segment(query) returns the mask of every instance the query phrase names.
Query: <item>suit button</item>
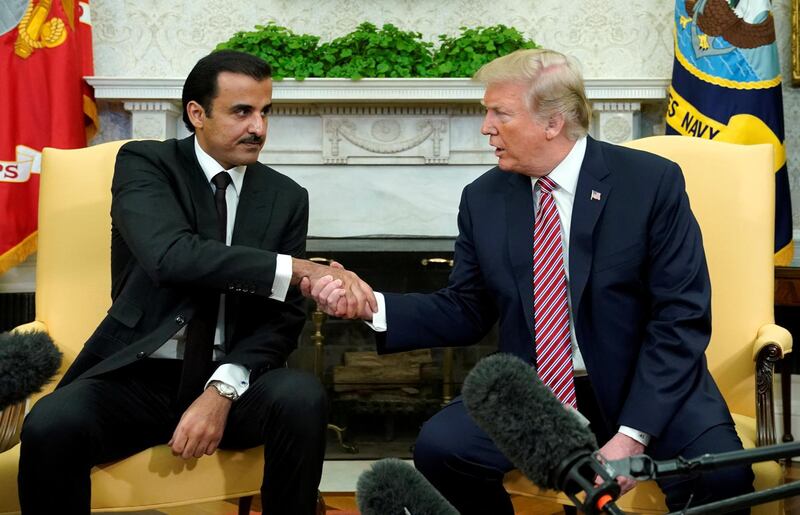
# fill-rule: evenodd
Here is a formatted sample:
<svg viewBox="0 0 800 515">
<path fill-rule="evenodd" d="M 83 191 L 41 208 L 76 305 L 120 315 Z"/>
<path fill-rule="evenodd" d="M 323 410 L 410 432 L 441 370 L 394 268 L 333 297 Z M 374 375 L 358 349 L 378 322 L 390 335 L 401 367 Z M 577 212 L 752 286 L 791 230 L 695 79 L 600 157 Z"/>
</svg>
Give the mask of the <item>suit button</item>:
<svg viewBox="0 0 800 515">
<path fill-rule="evenodd" d="M 141 351 L 136 354 L 137 359 L 141 359 L 146 357 L 146 353 L 142 351 Z"/>
<path fill-rule="evenodd" d="M 177 317 L 176 315 L 175 322 L 180 325 L 181 325 L 185 323 L 185 319 L 182 315 L 178 315 Z"/>
</svg>

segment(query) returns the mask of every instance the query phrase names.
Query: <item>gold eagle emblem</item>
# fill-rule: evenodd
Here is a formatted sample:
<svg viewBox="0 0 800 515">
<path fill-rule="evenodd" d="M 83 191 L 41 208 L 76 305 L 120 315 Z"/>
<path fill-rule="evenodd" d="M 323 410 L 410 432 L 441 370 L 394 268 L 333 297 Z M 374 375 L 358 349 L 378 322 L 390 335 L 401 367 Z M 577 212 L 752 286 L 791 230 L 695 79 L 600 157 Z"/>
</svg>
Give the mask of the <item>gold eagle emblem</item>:
<svg viewBox="0 0 800 515">
<path fill-rule="evenodd" d="M 732 45 L 739 48 L 754 48 L 774 43 L 776 39 L 774 21 L 771 14 L 761 22 L 749 23 L 738 16 L 726 0 L 685 0 L 686 10 L 690 17 L 695 18 L 697 27 L 709 36 L 721 36 Z M 707 43 L 701 41 L 701 47 Z M 685 29 L 683 18 L 681 22 Z M 695 13 L 696 7 L 700 12 Z"/>
</svg>

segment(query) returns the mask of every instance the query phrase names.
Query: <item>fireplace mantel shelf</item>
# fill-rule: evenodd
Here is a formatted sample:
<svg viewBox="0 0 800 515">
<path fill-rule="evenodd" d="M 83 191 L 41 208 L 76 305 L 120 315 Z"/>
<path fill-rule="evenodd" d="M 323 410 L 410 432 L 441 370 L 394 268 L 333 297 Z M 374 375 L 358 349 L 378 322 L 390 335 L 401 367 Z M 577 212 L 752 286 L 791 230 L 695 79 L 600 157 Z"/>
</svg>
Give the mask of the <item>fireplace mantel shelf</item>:
<svg viewBox="0 0 800 515">
<path fill-rule="evenodd" d="M 415 102 L 433 103 L 438 102 L 457 103 L 462 102 L 473 103 L 481 100 L 483 92 L 483 85 L 468 79 L 433 78 L 429 79 L 363 79 L 355 81 L 348 79 L 324 79 L 312 78 L 301 81 L 287 79 L 274 82 L 274 102 L 282 103 L 400 102 Z M 132 101 L 180 101 L 184 78 L 140 78 L 91 76 L 86 79 L 94 87 L 96 99 Z M 665 98 L 669 78 L 649 78 L 645 79 L 586 79 L 587 97 L 592 100 L 638 102 L 657 101 Z"/>
</svg>

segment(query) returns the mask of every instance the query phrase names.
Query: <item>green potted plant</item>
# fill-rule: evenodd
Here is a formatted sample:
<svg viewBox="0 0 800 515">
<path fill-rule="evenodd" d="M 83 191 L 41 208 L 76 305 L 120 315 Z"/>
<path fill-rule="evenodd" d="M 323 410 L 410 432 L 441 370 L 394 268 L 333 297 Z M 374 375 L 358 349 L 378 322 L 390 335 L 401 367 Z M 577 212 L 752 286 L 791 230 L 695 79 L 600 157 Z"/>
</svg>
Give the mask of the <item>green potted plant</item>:
<svg viewBox="0 0 800 515">
<path fill-rule="evenodd" d="M 471 77 L 479 67 L 495 58 L 522 48 L 538 48 L 537 44 L 515 29 L 500 25 L 473 28 L 461 27 L 461 33 L 456 36 L 439 35 L 440 46 L 434 50 L 433 43 L 424 41 L 419 32 L 401 30 L 392 24 L 385 24 L 379 29 L 372 23 L 364 22 L 351 32 L 319 46 L 319 36 L 304 34 L 298 35 L 287 28 L 270 23 L 266 25 L 257 25 L 253 31 L 237 33 L 227 41 L 217 45 L 216 49 L 235 49 L 260 56 L 272 65 L 275 80 L 286 77 L 302 80 L 308 77 L 346 78 L 355 79 L 368 78 Z"/>
<path fill-rule="evenodd" d="M 366 77 L 384 78 L 423 77 L 428 75 L 432 61 L 431 51 L 432 43 L 423 41 L 419 32 L 403 31 L 391 24 L 386 24 L 380 29 L 370 23 L 366 22 L 361 24 L 353 31 L 328 43 L 321 44 L 318 51 L 319 58 L 324 64 L 326 77 L 344 77 L 355 79 Z"/>
<path fill-rule="evenodd" d="M 520 49 L 539 48 L 535 42 L 527 38 L 515 28 L 502 25 L 472 28 L 461 27 L 461 34 L 451 37 L 443 34 L 439 36 L 441 44 L 434 54 L 431 75 L 438 77 L 471 77 L 480 67 L 494 59 Z"/>
<path fill-rule="evenodd" d="M 286 28 L 270 22 L 266 25 L 256 25 L 254 31 L 238 32 L 227 41 L 217 45 L 216 50 L 230 49 L 246 52 L 260 57 L 270 64 L 273 70 L 273 79 L 280 80 L 287 77 L 301 80 L 307 77 L 318 77 L 323 76 L 323 65 L 318 56 L 318 48 L 319 36 L 304 34 L 299 35 Z"/>
</svg>

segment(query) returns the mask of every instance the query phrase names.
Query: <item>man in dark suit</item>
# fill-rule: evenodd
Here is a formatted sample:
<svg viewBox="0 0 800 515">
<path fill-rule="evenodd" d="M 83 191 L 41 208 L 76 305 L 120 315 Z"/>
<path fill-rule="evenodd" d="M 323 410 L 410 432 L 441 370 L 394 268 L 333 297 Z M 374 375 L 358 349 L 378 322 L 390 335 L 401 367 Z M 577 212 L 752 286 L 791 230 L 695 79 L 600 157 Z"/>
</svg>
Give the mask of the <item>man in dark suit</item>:
<svg viewBox="0 0 800 515">
<path fill-rule="evenodd" d="M 591 111 L 577 64 L 569 57 L 547 50 L 523 50 L 498 59 L 480 69 L 475 78 L 487 85 L 483 101 L 487 111 L 482 127 L 500 163 L 464 189 L 460 203 L 454 267 L 447 287 L 433 294 L 378 294 L 379 312 L 365 309 L 361 316 L 379 329 L 379 352 L 407 351 L 420 345 L 453 346 L 475 343 L 499 320 L 499 350 L 516 355 L 536 366 L 540 377 L 563 403 L 575 406 L 588 418 L 607 459 L 617 459 L 645 452 L 658 459 L 741 449 L 728 409 L 707 369 L 704 354 L 710 338 L 710 285 L 699 228 L 691 211 L 678 165 L 654 155 L 596 141 L 587 136 Z M 470 418 L 458 398 L 424 424 L 415 447 L 415 465 L 463 513 L 513 514 L 510 501 L 502 486 L 503 475 L 514 467 Z M 753 490 L 749 465 L 704 474 L 695 480 L 661 481 L 670 509 L 681 509 L 691 497 L 695 505 Z M 342 315 L 336 305 L 341 291 L 336 280 L 300 285 L 330 313 Z M 633 487 L 631 480 L 619 478 L 625 491 Z"/>
<path fill-rule="evenodd" d="M 19 479 L 21 505 L 24 514 L 88 513 L 90 505 L 90 470 L 93 465 L 120 459 L 157 444 L 169 443 L 174 453 L 185 459 L 213 454 L 218 447 L 243 448 L 265 444 L 265 466 L 261 495 L 265 512 L 272 514 L 314 514 L 325 446 L 327 404 L 322 386 L 312 375 L 285 367 L 305 320 L 302 295 L 290 285 L 305 277 L 314 282 L 328 273 L 347 284 L 352 306 L 375 302 L 370 289 L 354 275 L 299 259 L 304 255 L 308 215 L 308 192 L 286 177 L 256 161 L 265 141 L 272 91 L 269 66 L 259 58 L 228 50 L 203 57 L 189 74 L 183 90 L 184 122 L 193 135 L 183 140 L 131 142 L 122 147 L 118 155 L 112 187 L 112 306 L 54 392 L 35 404 L 23 427 Z"/>
</svg>

